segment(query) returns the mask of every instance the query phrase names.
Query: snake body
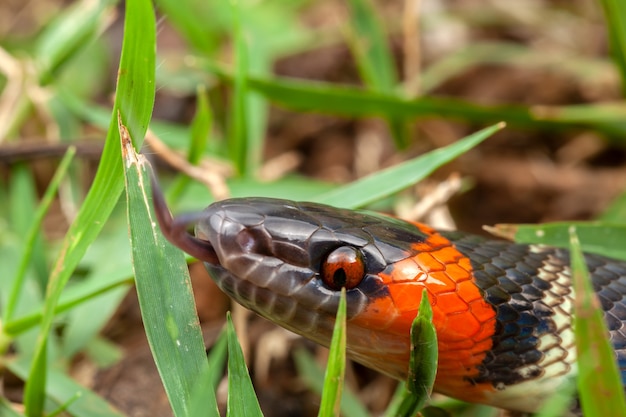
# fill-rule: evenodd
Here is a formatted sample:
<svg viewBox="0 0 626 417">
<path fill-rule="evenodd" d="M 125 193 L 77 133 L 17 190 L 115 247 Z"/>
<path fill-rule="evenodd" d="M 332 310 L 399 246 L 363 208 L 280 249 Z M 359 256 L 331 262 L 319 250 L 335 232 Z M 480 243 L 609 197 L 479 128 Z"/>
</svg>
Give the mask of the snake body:
<svg viewBox="0 0 626 417">
<path fill-rule="evenodd" d="M 407 377 L 410 346 L 409 333 L 425 288 L 433 311 L 433 321 L 438 336 L 439 360 L 434 390 L 456 398 L 526 412 L 535 412 L 576 367 L 576 353 L 572 322 L 573 297 L 568 250 L 489 239 L 460 232 L 442 232 L 418 223 L 413 223 L 374 213 L 346 210 L 318 204 L 263 198 L 221 200 L 193 217 L 172 220 L 156 200 L 157 213 L 169 239 L 201 260 L 218 286 L 234 300 L 273 322 L 326 346 L 330 344 L 341 287 L 347 287 L 347 353 L 356 361 L 400 380 Z M 626 377 L 626 263 L 595 255 L 585 255 L 593 286 L 600 300 L 623 381 Z M 195 222 L 195 238 L 182 232 L 188 222 Z"/>
</svg>

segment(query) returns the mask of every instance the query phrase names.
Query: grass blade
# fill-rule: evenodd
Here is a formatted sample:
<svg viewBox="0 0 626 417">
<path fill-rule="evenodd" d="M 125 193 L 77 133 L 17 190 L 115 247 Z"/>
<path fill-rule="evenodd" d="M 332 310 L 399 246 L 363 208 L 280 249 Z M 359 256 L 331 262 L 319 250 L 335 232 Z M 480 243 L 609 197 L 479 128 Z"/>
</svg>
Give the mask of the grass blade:
<svg viewBox="0 0 626 417">
<path fill-rule="evenodd" d="M 375 8 L 369 0 L 349 0 L 349 4 L 351 11 L 352 35 L 349 43 L 362 79 L 369 88 L 374 91 L 393 94 L 398 81 L 393 56 L 388 46 L 386 36 L 381 23 L 377 18 Z M 403 117 L 389 117 L 387 121 L 397 148 L 405 149 L 409 141 L 407 124 Z"/>
<path fill-rule="evenodd" d="M 436 331 L 434 325 L 432 324 L 433 314 L 428 296 L 427 290 L 424 288 L 418 314 L 413 323 L 411 329 L 411 351 L 409 371 L 407 386 L 408 390 L 419 399 L 418 404 L 420 409 L 430 397 L 437 372 L 438 356 L 438 347 Z"/>
<path fill-rule="evenodd" d="M 600 221 L 610 223 L 619 223 L 626 224 L 626 193 L 623 193 L 617 197 L 601 215 L 598 219 Z"/>
<path fill-rule="evenodd" d="M 227 316 L 228 360 L 228 387 L 227 416 L 234 417 L 259 417 L 263 415 L 254 390 L 243 355 L 242 351 L 236 336 L 230 313 Z"/>
<path fill-rule="evenodd" d="M 4 417 L 23 417 L 23 414 L 21 414 L 15 411 L 10 402 L 6 398 L 2 397 L 0 397 L 0 414 Z"/>
<path fill-rule="evenodd" d="M 433 315 L 426 289 L 424 288 L 417 317 L 413 321 L 411 329 L 411 348 L 409 372 L 406 384 L 394 400 L 392 405 L 385 416 L 414 417 L 422 408 L 431 395 L 437 371 L 438 357 L 438 348 L 436 331 L 432 323 Z"/>
<path fill-rule="evenodd" d="M 622 94 L 626 97 L 626 3 L 622 0 L 601 0 L 608 26 L 609 37 L 612 49 L 614 60 L 617 66 L 622 79 Z"/>
<path fill-rule="evenodd" d="M 324 384 L 324 370 L 318 364 L 312 354 L 302 347 L 294 352 L 294 358 L 299 377 L 302 378 L 309 388 L 321 396 Z M 368 417 L 369 413 L 364 407 L 359 398 L 349 388 L 344 386 L 342 394 L 341 409 L 341 414 L 352 417 Z"/>
<path fill-rule="evenodd" d="M 197 387 L 193 390 L 190 402 L 190 416 L 201 416 L 220 417 L 215 394 L 215 390 L 223 376 L 224 372 L 224 368 L 227 358 L 228 349 L 226 332 L 222 331 L 216 342 L 211 348 L 208 357 L 208 366 L 202 373 L 198 379 Z"/>
<path fill-rule="evenodd" d="M 191 393 L 189 403 L 189 416 L 220 417 L 219 411 L 215 394 L 215 386 L 213 382 L 214 373 L 212 367 L 205 367 L 203 371 L 197 379 L 196 384 Z"/>
<path fill-rule="evenodd" d="M 574 327 L 578 360 L 578 386 L 583 414 L 587 416 L 626 416 L 626 400 L 624 395 L 622 383 L 613 348 L 609 340 L 609 334 L 603 315 L 600 303 L 591 285 L 589 274 L 582 254 L 576 228 L 572 226 L 570 230 L 571 264 L 575 298 L 574 305 Z"/>
<path fill-rule="evenodd" d="M 81 385 L 62 372 L 54 369 L 49 369 L 49 380 L 46 389 L 47 397 L 55 404 L 67 404 L 67 410 L 70 415 L 75 416 L 104 417 L 123 417 L 123 414 L 116 410 L 102 398 L 87 388 Z M 29 374 L 28 363 L 24 360 L 10 361 L 6 363 L 7 368 L 13 373 L 19 377 L 25 379 Z M 0 407 L 0 416 L 6 416 L 2 412 Z"/>
<path fill-rule="evenodd" d="M 213 373 L 212 379 L 211 380 L 212 386 L 217 387 L 224 373 L 224 367 L 226 363 L 228 351 L 228 345 L 227 332 L 223 330 L 214 345 L 212 346 L 208 355 L 208 362 Z"/>
<path fill-rule="evenodd" d="M 26 415 L 30 417 L 38 417 L 43 415 L 43 411 L 45 396 L 45 390 L 47 378 L 47 359 L 46 352 L 48 344 L 48 337 L 38 339 L 37 347 L 38 351 L 33 359 L 30 372 L 27 379 L 24 392 L 24 402 Z"/>
<path fill-rule="evenodd" d="M 200 162 L 208 141 L 212 126 L 213 116 L 205 86 L 198 87 L 197 100 L 197 109 L 191 124 L 190 131 L 190 135 L 191 139 L 187 155 L 187 160 L 191 165 L 196 165 Z M 177 200 L 183 192 L 185 188 L 190 182 L 189 176 L 179 176 L 176 182 L 168 189 L 168 196 L 170 200 Z"/>
<path fill-rule="evenodd" d="M 208 140 L 210 136 L 213 123 L 213 116 L 206 89 L 206 87 L 202 86 L 198 88 L 197 99 L 197 110 L 191 124 L 190 131 L 191 140 L 187 157 L 187 160 L 192 164 L 197 165 L 200 161 L 204 152 Z"/>
<path fill-rule="evenodd" d="M 54 19 L 38 37 L 35 53 L 41 70 L 40 81 L 45 85 L 54 79 L 54 74 L 83 48 L 85 48 L 106 25 L 115 4 L 113 0 L 101 0 L 99 1 L 84 1 L 76 2 L 69 8 Z"/>
<path fill-rule="evenodd" d="M 34 246 L 34 243 L 38 236 L 41 230 L 41 225 L 46 214 L 52 203 L 62 179 L 67 171 L 68 167 L 74 156 L 76 151 L 75 147 L 70 147 L 60 163 L 36 211 L 24 243 L 23 255 L 21 259 L 16 277 L 13 280 L 13 285 L 5 307 L 3 313 L 3 321 L 8 322 L 11 320 L 22 288 Z"/>
<path fill-rule="evenodd" d="M 120 286 L 130 286 L 132 281 L 125 269 L 101 275 L 108 275 L 106 276 L 100 276 L 96 275 L 64 291 L 55 308 L 54 315 L 59 314 L 109 291 Z M 42 318 L 41 305 L 31 312 L 9 322 L 3 324 L 3 332 L 11 337 L 24 332 L 39 324 Z"/>
<path fill-rule="evenodd" d="M 168 242 L 160 232 L 153 214 L 151 202 L 150 168 L 145 158 L 136 154 L 125 128 L 120 125 L 125 169 L 129 230 L 137 291 L 147 337 L 159 372 L 175 416 L 180 417 L 190 416 L 189 400 L 200 375 L 207 366 L 203 340 L 197 316 L 188 272 L 184 254 Z"/>
<path fill-rule="evenodd" d="M 383 92 L 390 92 L 395 88 L 397 81 L 392 54 L 389 49 L 383 29 L 376 17 L 376 13 L 372 4 L 367 0 L 350 0 L 348 3 L 351 10 L 353 35 L 350 43 L 362 78 L 368 86 L 374 90 Z"/>
<path fill-rule="evenodd" d="M 623 115 L 623 106 L 607 105 L 612 111 L 608 111 L 602 104 L 553 107 L 545 107 L 542 111 L 518 105 L 480 105 L 459 99 L 439 97 L 421 97 L 413 99 L 404 98 L 394 94 L 369 91 L 356 87 L 320 82 L 303 81 L 282 77 L 264 77 L 250 76 L 248 80 L 248 88 L 260 93 L 275 103 L 297 111 L 306 111 L 354 117 L 365 117 L 378 116 L 386 118 L 416 119 L 422 117 L 467 120 L 473 123 L 496 123 L 502 120 L 509 125 L 521 127 L 525 129 L 560 129 L 578 126 L 587 126 L 597 130 L 622 137 L 626 131 Z M 232 82 L 233 75 L 222 67 L 199 59 L 199 64 L 203 69 L 211 72 L 228 82 Z M 589 114 L 596 115 L 590 119 Z"/>
<path fill-rule="evenodd" d="M 29 236 L 33 228 L 33 213 L 37 213 L 40 204 L 37 192 L 33 170 L 31 166 L 19 163 L 12 167 L 9 184 L 9 192 L 11 196 L 8 200 L 11 229 L 16 235 L 22 237 L 23 249 L 28 251 L 28 265 L 22 265 L 32 272 L 33 281 L 41 292 L 45 292 L 45 288 L 49 275 L 48 264 L 45 252 L 43 230 L 38 228 L 34 237 Z"/>
<path fill-rule="evenodd" d="M 346 362 L 346 289 L 342 288 L 340 300 L 338 307 L 333 334 L 331 341 L 328 361 L 324 381 L 319 413 L 318 417 L 329 417 L 338 416 L 340 412 Z"/>
<path fill-rule="evenodd" d="M 403 163 L 381 171 L 344 186 L 338 188 L 314 199 L 315 201 L 340 207 L 354 208 L 366 205 L 403 189 L 423 179 L 439 167 L 475 146 L 497 131 L 505 125 L 501 123 L 475 133 L 449 146 L 435 150 L 429 153 Z"/>
<path fill-rule="evenodd" d="M 209 2 L 166 0 L 158 0 L 156 3 L 160 9 L 165 13 L 172 24 L 191 45 L 203 54 L 210 54 L 218 47 L 219 43 L 218 34 L 215 29 L 214 24 L 206 24 L 215 19 L 215 14 L 214 5 Z"/>
<path fill-rule="evenodd" d="M 100 164 L 91 188 L 75 220 L 70 227 L 61 246 L 59 255 L 54 265 L 47 290 L 40 331 L 37 341 L 33 366 L 25 387 L 25 398 L 26 414 L 30 416 L 40 416 L 42 412 L 45 386 L 45 374 L 41 367 L 46 368 L 46 350 L 48 335 L 52 325 L 57 302 L 64 287 L 91 242 L 96 238 L 114 207 L 123 187 L 123 176 L 116 118 L 112 118 Z M 154 100 L 155 36 L 155 20 L 151 2 L 147 0 L 139 0 L 126 3 L 124 35 L 120 64 L 116 98 L 114 106 L 115 112 L 120 111 L 127 120 L 132 135 L 140 144 L 147 128 Z"/>
<path fill-rule="evenodd" d="M 238 2 L 232 2 L 233 11 L 235 42 L 236 68 L 233 83 L 233 95 L 231 111 L 230 131 L 229 138 L 230 156 L 238 173 L 244 175 L 249 173 L 249 165 L 247 159 L 249 146 L 248 141 L 246 102 L 247 92 L 248 53 L 241 23 L 241 13 Z"/>
</svg>

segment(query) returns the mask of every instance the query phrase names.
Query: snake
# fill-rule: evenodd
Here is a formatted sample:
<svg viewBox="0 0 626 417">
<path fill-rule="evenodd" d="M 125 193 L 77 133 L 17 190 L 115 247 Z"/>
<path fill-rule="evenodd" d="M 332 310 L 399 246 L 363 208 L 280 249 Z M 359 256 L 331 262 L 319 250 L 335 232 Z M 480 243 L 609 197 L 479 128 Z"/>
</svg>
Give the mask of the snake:
<svg viewBox="0 0 626 417">
<path fill-rule="evenodd" d="M 342 287 L 346 289 L 347 313 L 347 355 L 359 363 L 399 380 L 407 379 L 411 346 L 410 331 L 424 292 L 432 308 L 432 320 L 437 336 L 439 356 L 434 391 L 462 400 L 523 412 L 536 412 L 564 381 L 576 372 L 576 350 L 572 316 L 574 299 L 569 251 L 565 249 L 489 238 L 457 231 L 440 231 L 426 225 L 368 211 L 355 211 L 316 203 L 257 197 L 228 199 L 213 203 L 201 212 L 172 217 L 159 190 L 153 192 L 155 212 L 163 233 L 168 240 L 202 262 L 219 288 L 236 302 L 277 324 L 324 346 L 330 345 Z M 584 254 L 594 290 L 600 302 L 622 380 L 626 382 L 626 262 L 592 254 Z M 187 231 L 192 224 L 196 228 L 193 235 Z"/>
</svg>

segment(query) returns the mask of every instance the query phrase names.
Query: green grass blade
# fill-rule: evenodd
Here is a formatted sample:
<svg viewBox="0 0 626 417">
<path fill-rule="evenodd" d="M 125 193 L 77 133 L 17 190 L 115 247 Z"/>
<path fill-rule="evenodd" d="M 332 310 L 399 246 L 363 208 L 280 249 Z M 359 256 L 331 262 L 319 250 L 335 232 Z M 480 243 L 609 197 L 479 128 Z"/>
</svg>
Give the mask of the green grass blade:
<svg viewBox="0 0 626 417">
<path fill-rule="evenodd" d="M 523 224 L 519 225 L 501 224 L 486 229 L 492 233 L 498 236 L 513 240 L 520 243 L 535 244 L 542 244 L 565 248 L 569 247 L 569 228 L 574 226 L 580 239 L 583 251 L 620 259 L 626 260 L 626 253 L 624 249 L 626 245 L 626 224 L 595 222 L 556 222 L 539 225 Z"/>
<path fill-rule="evenodd" d="M 230 313 L 227 316 L 228 360 L 228 385 L 227 416 L 232 417 L 259 417 L 263 415 L 254 390 L 243 355 L 242 351 L 236 336 Z"/>
<path fill-rule="evenodd" d="M 309 388 L 321 396 L 324 385 L 324 370 L 318 364 L 312 354 L 303 348 L 299 348 L 294 353 L 294 359 L 299 377 L 302 378 Z M 348 387 L 344 387 L 342 394 L 341 409 L 341 413 L 346 416 L 355 417 L 368 417 L 369 413 L 359 399 Z"/>
<path fill-rule="evenodd" d="M 137 292 L 146 334 L 159 372 L 175 416 L 180 417 L 190 416 L 190 396 L 200 375 L 207 366 L 203 339 L 196 312 L 190 279 L 184 254 L 168 242 L 160 232 L 152 210 L 151 198 L 150 171 L 149 165 L 144 157 L 136 154 L 127 135 L 122 133 L 122 141 L 126 183 L 129 229 Z"/>
<path fill-rule="evenodd" d="M 63 413 L 64 415 L 66 410 L 67 411 L 70 405 L 75 402 L 79 397 L 80 399 L 81 393 L 77 392 L 74 396 L 68 399 L 62 404 L 54 410 L 49 413 L 46 417 L 55 417 L 62 414 Z"/>
<path fill-rule="evenodd" d="M 621 126 L 625 124 L 623 120 L 626 115 L 626 103 L 622 102 L 608 102 L 606 103 L 582 104 L 574 104 L 566 106 L 559 106 L 543 108 L 539 107 L 534 108 L 536 115 L 547 121 L 551 120 L 566 123 L 587 123 L 592 124 L 596 123 L 600 125 L 605 122 L 614 121 L 618 122 L 621 117 L 622 121 Z"/>
<path fill-rule="evenodd" d="M 190 129 L 190 134 L 191 138 L 187 155 L 187 159 L 190 164 L 196 165 L 200 162 L 208 141 L 212 126 L 213 116 L 205 86 L 198 87 L 196 112 L 192 121 Z M 176 182 L 172 185 L 168 191 L 168 196 L 170 200 L 177 200 L 183 192 L 186 187 L 190 182 L 190 178 L 186 176 L 180 176 Z"/>
<path fill-rule="evenodd" d="M 434 325 L 432 324 L 433 314 L 428 296 L 427 290 L 424 288 L 418 314 L 413 323 L 411 329 L 411 351 L 409 371 L 407 386 L 408 390 L 414 395 L 419 398 L 419 408 L 421 408 L 430 397 L 437 372 L 438 356 L 438 345 L 436 331 Z"/>
<path fill-rule="evenodd" d="M 495 118 L 491 116 L 485 117 L 484 108 L 467 103 L 463 104 L 452 99 L 421 98 L 412 100 L 405 99 L 392 94 L 366 90 L 362 88 L 322 82 L 303 81 L 284 77 L 263 77 L 249 76 L 248 85 L 250 89 L 257 91 L 276 103 L 298 111 L 313 111 L 352 117 L 381 116 L 386 118 L 390 116 L 407 117 L 416 117 L 430 115 L 438 115 L 442 117 L 468 117 L 477 122 L 498 121 L 508 118 L 527 124 L 531 118 L 530 113 L 526 109 L 509 107 Z M 205 60 L 201 65 L 203 69 L 208 70 L 228 82 L 233 82 L 233 76 L 230 71 Z"/>
<path fill-rule="evenodd" d="M 247 87 L 245 104 L 246 108 L 247 144 L 247 150 L 246 161 L 247 171 L 253 177 L 258 171 L 262 164 L 265 146 L 265 139 L 267 135 L 267 129 L 269 122 L 269 105 L 266 98 Z M 260 35 L 251 30 L 251 33 L 246 32 L 247 72 L 265 76 L 273 71 L 273 52 L 270 45 L 266 45 L 266 40 Z"/>
<path fill-rule="evenodd" d="M 209 367 L 205 367 L 203 371 L 197 379 L 196 384 L 191 393 L 189 403 L 189 416 L 220 417 L 219 411 L 215 394 L 215 386 L 212 382 L 214 375 L 213 370 Z"/>
<path fill-rule="evenodd" d="M 200 416 L 219 417 L 219 410 L 212 405 L 217 406 L 217 401 L 215 395 L 215 390 L 218 386 L 224 373 L 224 365 L 226 364 L 228 349 L 226 330 L 222 332 L 213 346 L 212 346 L 208 355 L 208 367 L 203 371 L 198 380 L 197 387 L 193 390 L 190 403 L 190 416 Z M 209 408 L 206 407 L 209 403 Z"/>
<path fill-rule="evenodd" d="M 435 150 L 419 157 L 376 173 L 322 195 L 314 199 L 315 201 L 340 207 L 354 208 L 366 205 L 403 189 L 423 179 L 439 167 L 472 148 L 503 127 L 505 124 L 498 124 L 477 132 L 449 146 Z"/>
<path fill-rule="evenodd" d="M 25 385 L 24 402 L 26 415 L 30 417 L 38 417 L 43 415 L 43 411 L 45 396 L 45 390 L 47 378 L 47 354 L 46 350 L 48 345 L 48 336 L 42 339 L 38 339 L 37 347 L 40 351 L 36 353 L 31 365 L 31 370 Z"/>
<path fill-rule="evenodd" d="M 53 80 L 53 75 L 83 48 L 87 46 L 103 29 L 116 2 L 111 0 L 101 0 L 97 1 L 83 1 L 77 2 L 57 16 L 45 29 L 39 36 L 35 51 L 37 62 L 40 67 L 40 81 L 45 84 Z"/>
<path fill-rule="evenodd" d="M 23 417 L 24 415 L 19 413 L 13 408 L 11 404 L 6 398 L 2 397 L 0 397 L 0 415 L 4 417 Z"/>
<path fill-rule="evenodd" d="M 53 267 L 47 292 L 32 370 L 25 387 L 25 398 L 26 414 L 33 417 L 40 416 L 43 408 L 43 398 L 45 383 L 40 367 L 46 367 L 46 349 L 48 334 L 51 328 L 57 303 L 61 293 L 70 276 L 92 241 L 96 238 L 114 207 L 123 188 L 123 177 L 117 123 L 117 118 L 112 118 L 100 164 L 91 188 L 76 218 L 70 227 L 61 246 L 59 255 Z M 128 125 L 131 134 L 140 145 L 147 128 L 154 100 L 155 36 L 155 18 L 151 2 L 147 0 L 138 0 L 126 3 L 125 25 L 115 104 L 115 114 L 120 110 Z"/>
<path fill-rule="evenodd" d="M 577 105 L 558 107 L 550 107 L 548 111 L 538 112 L 534 109 L 517 105 L 496 105 L 492 106 L 480 105 L 459 99 L 439 97 L 422 97 L 411 99 L 404 98 L 394 94 L 369 91 L 356 87 L 320 82 L 302 81 L 284 77 L 265 77 L 249 76 L 248 87 L 260 93 L 276 104 L 298 111 L 306 111 L 354 117 L 365 117 L 378 116 L 386 118 L 414 119 L 422 117 L 435 117 L 449 119 L 467 120 L 473 123 L 495 123 L 503 121 L 512 126 L 522 127 L 526 129 L 560 129 L 577 126 L 588 126 L 602 132 L 623 136 L 626 131 L 622 106 L 609 105 L 610 112 L 605 109 L 598 110 L 599 105 Z M 232 82 L 232 74 L 222 67 L 207 61 L 198 60 L 198 65 L 228 82 Z M 590 113 L 595 117 L 589 118 Z"/>
<path fill-rule="evenodd" d="M 626 402 L 619 370 L 616 362 L 615 353 L 609 339 L 609 334 L 600 303 L 592 287 L 588 271 L 581 250 L 576 228 L 572 226 L 570 232 L 571 265 L 575 299 L 574 304 L 574 330 L 576 338 L 576 346 L 578 354 L 578 387 L 583 414 L 587 416 L 626 416 Z"/>
<path fill-rule="evenodd" d="M 203 54 L 211 54 L 219 44 L 219 40 L 213 24 L 214 16 L 214 6 L 210 2 L 198 1 L 158 0 L 156 3 L 184 38 L 195 48 Z"/>
<path fill-rule="evenodd" d="M 622 193 L 621 195 L 617 197 L 601 215 L 598 219 L 600 221 L 610 223 L 621 223 L 626 224 L 626 193 Z"/>
<path fill-rule="evenodd" d="M 118 310 L 121 303 L 128 294 L 128 287 L 124 286 L 109 290 L 98 297 L 92 297 L 79 305 L 74 306 L 71 312 L 64 317 L 65 323 L 63 337 L 62 352 L 63 356 L 71 358 L 78 354 L 97 338 L 102 329 L 107 325 Z"/>
<path fill-rule="evenodd" d="M 97 367 L 104 368 L 109 368 L 120 362 L 125 357 L 126 353 L 120 346 L 96 334 L 83 348 L 85 353 L 94 363 Z"/>
<path fill-rule="evenodd" d="M 424 288 L 417 317 L 413 321 L 411 329 L 411 350 L 409 366 L 409 373 L 403 390 L 398 393 L 386 415 L 402 417 L 413 417 L 423 408 L 426 401 L 430 399 L 437 371 L 438 357 L 438 348 L 436 331 L 432 322 L 433 315 L 426 289 Z"/>
<path fill-rule="evenodd" d="M 352 17 L 351 21 L 353 34 L 350 40 L 350 45 L 362 78 L 371 90 L 380 92 L 393 93 L 398 81 L 392 54 L 388 46 L 386 36 L 381 24 L 377 18 L 375 9 L 369 0 L 349 0 Z M 405 148 L 408 143 L 408 131 L 405 121 L 398 117 L 388 117 L 388 123 L 397 147 L 401 149 Z"/>
<path fill-rule="evenodd" d="M 197 99 L 197 108 L 196 113 L 192 121 L 190 130 L 191 140 L 187 157 L 187 160 L 192 164 L 197 165 L 200 161 L 203 155 L 208 140 L 210 135 L 213 123 L 213 115 L 207 94 L 206 87 L 202 86 L 198 88 Z"/>
<path fill-rule="evenodd" d="M 225 367 L 228 354 L 228 344 L 227 333 L 224 329 L 219 337 L 213 346 L 212 346 L 208 355 L 208 361 L 211 372 L 212 370 L 211 386 L 217 387 L 224 374 L 224 367 Z"/>
<path fill-rule="evenodd" d="M 342 288 L 341 294 L 336 317 L 325 376 L 319 412 L 318 417 L 331 417 L 339 415 L 341 403 L 346 363 L 346 289 Z"/>
<path fill-rule="evenodd" d="M 397 78 L 392 55 L 389 49 L 384 31 L 376 16 L 376 12 L 370 0 L 350 0 L 348 3 L 351 10 L 351 26 L 353 33 L 350 44 L 362 78 L 368 86 L 374 90 L 384 92 L 391 92 L 397 84 Z"/>
<path fill-rule="evenodd" d="M 400 416 L 400 409 L 407 407 L 403 404 L 408 401 L 407 397 L 411 398 L 411 395 L 406 388 L 406 382 L 400 382 L 397 387 L 395 392 L 388 406 L 383 415 L 383 417 L 396 417 Z"/>
<path fill-rule="evenodd" d="M 125 271 L 116 271 L 102 276 L 95 276 L 85 281 L 78 283 L 64 291 L 58 302 L 54 311 L 55 315 L 68 310 L 87 301 L 121 286 L 131 286 L 132 280 L 130 274 Z M 20 317 L 3 324 L 4 326 L 3 331 L 11 337 L 24 332 L 39 324 L 42 318 L 42 305 L 38 308 L 33 310 L 33 312 L 27 313 Z"/>
<path fill-rule="evenodd" d="M 238 173 L 244 175 L 249 174 L 249 168 L 247 159 L 248 151 L 248 139 L 246 101 L 248 88 L 247 84 L 248 60 L 248 54 L 242 26 L 241 25 L 241 13 L 238 2 L 233 2 L 233 10 L 236 64 L 233 85 L 233 96 L 231 110 L 229 145 L 230 157 Z"/>
<path fill-rule="evenodd" d="M 28 263 L 19 267 L 28 267 L 40 291 L 44 292 L 49 273 L 45 251 L 43 235 L 43 229 L 39 226 L 35 231 L 36 235 L 32 237 L 28 235 L 33 232 L 33 213 L 37 213 L 39 205 L 33 167 L 19 163 L 12 167 L 9 183 L 10 184 L 8 204 L 10 208 L 10 220 L 11 230 L 22 239 L 24 250 L 28 251 Z M 26 274 L 26 270 L 18 272 Z"/>
<path fill-rule="evenodd" d="M 70 415 L 75 416 L 104 417 L 123 417 L 123 414 L 116 410 L 102 398 L 87 388 L 81 385 L 62 372 L 54 369 L 50 369 L 46 390 L 47 398 L 57 404 L 67 404 L 67 410 Z M 6 363 L 7 368 L 13 373 L 19 377 L 25 379 L 29 374 L 29 364 L 24 360 L 10 361 Z M 0 412 L 0 415 L 5 415 Z"/>
<path fill-rule="evenodd" d="M 626 3 L 622 0 L 601 0 L 605 14 L 613 56 L 622 80 L 622 94 L 626 97 Z"/>
<path fill-rule="evenodd" d="M 233 161 L 238 168 L 240 174 L 252 176 L 258 171 L 262 161 L 269 112 L 266 100 L 262 95 L 251 91 L 248 86 L 249 74 L 253 72 L 257 74 L 267 74 L 271 72 L 275 52 L 272 48 L 271 39 L 265 38 L 265 31 L 251 23 L 259 19 L 254 10 L 259 8 L 234 1 L 231 7 L 234 20 L 233 37 L 235 41 L 236 62 L 233 93 L 233 102 L 231 122 L 232 132 L 236 137 L 237 141 L 231 141 Z"/>
<path fill-rule="evenodd" d="M 24 280 L 31 257 L 35 241 L 40 232 L 43 220 L 52 203 L 62 179 L 67 171 L 68 167 L 74 156 L 76 151 L 74 147 L 70 147 L 60 163 L 36 211 L 30 228 L 27 233 L 24 245 L 23 255 L 20 261 L 17 275 L 13 280 L 13 285 L 5 307 L 3 313 L 3 321 L 8 322 L 12 319 L 15 308 L 24 283 Z"/>
</svg>

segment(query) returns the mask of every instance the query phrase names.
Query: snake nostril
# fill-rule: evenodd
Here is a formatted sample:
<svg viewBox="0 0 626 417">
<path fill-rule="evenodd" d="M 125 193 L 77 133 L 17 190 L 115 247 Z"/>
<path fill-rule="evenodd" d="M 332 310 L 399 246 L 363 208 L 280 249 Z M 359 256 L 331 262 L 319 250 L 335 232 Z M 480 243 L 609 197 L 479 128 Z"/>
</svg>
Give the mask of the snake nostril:
<svg viewBox="0 0 626 417">
<path fill-rule="evenodd" d="M 241 230 L 237 235 L 235 239 L 237 244 L 245 253 L 253 253 L 266 256 L 273 256 L 273 252 L 271 249 L 271 237 L 262 228 L 254 227 L 249 227 Z"/>
<path fill-rule="evenodd" d="M 254 251 L 255 243 L 256 243 L 254 238 L 248 229 L 244 229 L 237 235 L 236 239 L 237 243 L 245 252 L 249 253 Z"/>
</svg>

